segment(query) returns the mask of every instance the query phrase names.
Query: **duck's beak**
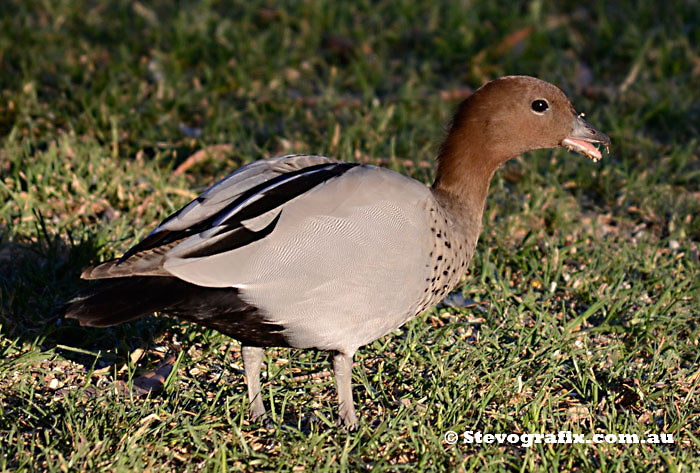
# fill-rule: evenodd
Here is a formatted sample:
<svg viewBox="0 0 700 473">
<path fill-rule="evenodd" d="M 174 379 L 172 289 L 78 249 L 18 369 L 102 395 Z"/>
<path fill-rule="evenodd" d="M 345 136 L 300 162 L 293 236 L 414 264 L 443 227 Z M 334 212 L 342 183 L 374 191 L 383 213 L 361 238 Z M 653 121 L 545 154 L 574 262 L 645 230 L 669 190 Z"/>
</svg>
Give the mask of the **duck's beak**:
<svg viewBox="0 0 700 473">
<path fill-rule="evenodd" d="M 611 142 L 609 137 L 595 128 L 583 119 L 581 114 L 574 119 L 573 129 L 570 135 L 561 141 L 561 146 L 573 151 L 584 155 L 596 162 L 602 158 L 601 153 L 594 144 L 602 144 L 608 152 Z"/>
</svg>

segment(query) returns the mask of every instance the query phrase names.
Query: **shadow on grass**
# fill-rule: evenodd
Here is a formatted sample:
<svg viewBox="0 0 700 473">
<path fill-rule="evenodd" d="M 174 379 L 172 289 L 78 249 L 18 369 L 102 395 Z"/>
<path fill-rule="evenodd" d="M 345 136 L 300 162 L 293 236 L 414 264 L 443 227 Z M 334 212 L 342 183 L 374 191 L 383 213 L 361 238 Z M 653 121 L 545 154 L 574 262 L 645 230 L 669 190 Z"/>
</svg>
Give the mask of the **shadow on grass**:
<svg viewBox="0 0 700 473">
<path fill-rule="evenodd" d="M 39 238 L 21 235 L 8 238 L 0 234 L 0 323 L 4 337 L 39 346 L 43 350 L 56 348 L 66 357 L 89 368 L 96 360 L 89 353 L 99 354 L 102 361 L 118 361 L 109 358 L 125 359 L 136 347 L 145 347 L 168 327 L 169 321 L 150 317 L 117 326 L 104 329 L 81 327 L 77 321 L 65 319 L 60 315 L 60 307 L 77 292 L 90 283 L 80 279 L 80 274 L 84 268 L 97 260 L 99 245 L 90 237 L 75 242 L 70 232 L 63 235 L 53 235 L 48 232 L 41 217 L 38 217 Z"/>
<path fill-rule="evenodd" d="M 30 410 L 38 402 L 46 412 L 52 412 L 51 416 L 39 413 L 35 417 L 46 417 L 45 425 L 50 425 L 51 419 L 62 412 L 63 407 L 53 408 L 52 400 L 65 397 L 74 389 L 84 385 L 90 397 L 108 395 L 103 389 L 109 378 L 98 377 L 91 380 L 86 374 L 93 369 L 129 365 L 137 362 L 144 367 L 165 360 L 149 353 L 139 360 L 130 360 L 130 356 L 139 348 L 149 352 L 154 340 L 169 339 L 168 333 L 175 330 L 180 321 L 166 317 L 146 317 L 109 328 L 81 327 L 77 321 L 62 318 L 60 312 L 61 306 L 76 293 L 91 283 L 80 279 L 83 268 L 97 261 L 101 246 L 91 235 L 78 241 L 72 238 L 69 230 L 58 235 L 48 233 L 39 216 L 39 231 L 32 235 L 16 235 L 10 238 L 0 233 L 0 336 L 22 345 L 36 346 L 42 351 L 54 349 L 63 360 L 48 359 L 36 361 L 31 368 L 42 372 L 41 378 L 60 369 L 60 378 L 65 387 L 57 390 L 49 389 L 46 381 L 38 380 L 36 386 L 46 394 L 45 403 L 39 401 L 28 402 L 23 397 L 5 398 L 18 409 Z M 108 384 L 120 388 L 118 395 L 123 396 L 132 388 L 134 396 L 143 398 L 152 387 L 154 393 L 162 390 L 167 375 L 156 385 L 141 388 L 144 376 L 133 379 L 133 386 L 125 384 L 136 373 L 129 371 L 117 376 L 116 384 Z M 211 370 L 222 373 L 205 381 L 183 381 L 189 391 L 219 392 L 225 367 L 215 357 L 209 360 Z M 285 411 L 281 421 L 284 426 L 300 426 L 302 431 L 308 433 L 321 422 L 307 413 L 298 418 L 294 407 Z M 247 395 L 242 368 L 228 367 L 231 372 L 224 379 L 229 391 L 238 398 Z M 189 341 L 184 347 L 202 349 L 210 344 L 208 328 L 198 341 Z M 83 367 L 84 371 L 76 370 L 65 364 L 65 359 Z M 269 419 L 256 424 L 260 427 L 270 427 Z M 168 362 L 170 367 L 177 367 L 179 362 Z M 20 416 L 19 412 L 11 413 L 6 416 Z M 228 351 L 224 358 L 229 359 Z"/>
</svg>

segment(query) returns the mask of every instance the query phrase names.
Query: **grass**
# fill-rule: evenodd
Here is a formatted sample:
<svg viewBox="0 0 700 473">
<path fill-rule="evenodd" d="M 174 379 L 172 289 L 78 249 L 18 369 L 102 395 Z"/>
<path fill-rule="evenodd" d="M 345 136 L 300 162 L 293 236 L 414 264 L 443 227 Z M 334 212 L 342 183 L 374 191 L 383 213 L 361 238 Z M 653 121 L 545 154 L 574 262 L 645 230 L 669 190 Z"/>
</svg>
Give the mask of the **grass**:
<svg viewBox="0 0 700 473">
<path fill-rule="evenodd" d="M 385 471 L 694 471 L 700 469 L 700 269 L 700 6 L 695 2 L 426 2 L 404 1 L 350 2 L 126 2 L 9 0 L 0 5 L 0 471 Z M 80 287 L 79 272 L 89 263 L 120 254 L 172 211 L 245 162 L 293 152 L 324 153 L 344 160 L 379 163 L 429 183 L 434 171 L 433 158 L 457 98 L 491 78 L 515 72 L 557 82 L 591 122 L 613 138 L 613 153 L 597 165 L 563 150 L 535 152 L 511 161 L 494 177 L 478 249 L 461 290 L 477 307 L 433 309 L 359 352 L 353 381 L 362 425 L 354 434 L 334 429 L 335 391 L 330 376 L 311 376 L 329 368 L 326 354 L 278 349 L 267 351 L 264 383 L 265 404 L 272 409 L 270 425 L 248 422 L 238 342 L 161 315 L 105 330 L 85 329 L 53 316 L 54 308 Z M 673 433 L 673 445 L 450 445 L 442 439 L 446 430 L 492 433 Z M 173 353 L 178 365 L 161 392 L 143 398 L 119 389 Z M 191 165 L 185 160 L 200 149 L 205 158 Z"/>
</svg>

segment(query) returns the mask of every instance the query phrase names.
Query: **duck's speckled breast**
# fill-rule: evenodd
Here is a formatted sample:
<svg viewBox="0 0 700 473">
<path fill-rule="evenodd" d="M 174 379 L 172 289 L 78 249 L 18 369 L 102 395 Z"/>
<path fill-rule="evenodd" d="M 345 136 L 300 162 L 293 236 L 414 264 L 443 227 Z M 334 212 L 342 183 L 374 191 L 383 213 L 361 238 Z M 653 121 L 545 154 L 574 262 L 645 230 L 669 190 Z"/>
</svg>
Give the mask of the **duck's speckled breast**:
<svg viewBox="0 0 700 473">
<path fill-rule="evenodd" d="M 434 199 L 427 210 L 429 215 L 430 227 L 431 250 L 425 263 L 424 274 L 424 288 L 423 293 L 413 309 L 404 322 L 417 315 L 439 302 L 451 291 L 460 284 L 461 279 L 467 269 L 470 260 L 474 252 L 480 229 L 480 222 L 459 222 L 444 208 Z"/>
</svg>

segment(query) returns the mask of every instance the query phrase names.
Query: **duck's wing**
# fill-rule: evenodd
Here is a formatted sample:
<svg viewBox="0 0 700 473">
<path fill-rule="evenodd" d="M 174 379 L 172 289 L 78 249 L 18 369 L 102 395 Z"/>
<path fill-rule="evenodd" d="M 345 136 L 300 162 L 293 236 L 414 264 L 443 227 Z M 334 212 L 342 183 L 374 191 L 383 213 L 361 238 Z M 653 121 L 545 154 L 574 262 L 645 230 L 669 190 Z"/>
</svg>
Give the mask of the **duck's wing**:
<svg viewBox="0 0 700 473">
<path fill-rule="evenodd" d="M 167 218 L 141 241 L 129 250 L 120 258 L 86 269 L 80 277 L 84 279 L 100 279 L 133 276 L 163 276 L 170 275 L 163 267 L 165 255 L 176 247 L 189 248 L 194 252 L 198 250 L 203 254 L 217 252 L 217 243 L 226 238 L 227 245 L 242 246 L 263 237 L 274 229 L 275 222 L 275 210 L 327 180 L 339 176 L 357 164 L 342 163 L 327 157 L 310 155 L 293 155 L 257 161 L 244 166 L 209 188 L 188 204 Z M 255 222 L 265 221 L 264 228 L 255 228 Z"/>
</svg>

